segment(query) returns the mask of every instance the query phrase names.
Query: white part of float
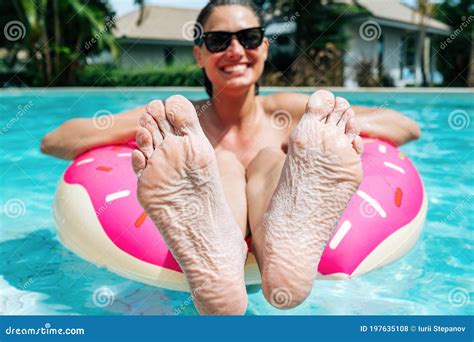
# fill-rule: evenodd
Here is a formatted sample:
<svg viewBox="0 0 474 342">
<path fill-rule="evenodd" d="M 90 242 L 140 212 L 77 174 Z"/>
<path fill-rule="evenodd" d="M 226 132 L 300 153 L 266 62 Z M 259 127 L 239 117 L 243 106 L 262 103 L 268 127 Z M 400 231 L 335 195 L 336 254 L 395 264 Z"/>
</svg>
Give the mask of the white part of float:
<svg viewBox="0 0 474 342">
<path fill-rule="evenodd" d="M 389 236 L 368 255 L 358 266 L 351 275 L 343 273 L 336 273 L 324 275 L 318 273 L 318 278 L 331 279 L 347 279 L 353 277 L 362 275 L 391 263 L 405 255 L 416 243 L 419 239 L 423 227 L 427 212 L 428 202 L 426 194 L 423 188 L 423 200 L 420 210 L 417 215 L 412 221 Z"/>
<path fill-rule="evenodd" d="M 62 178 L 57 188 L 53 210 L 59 238 L 66 247 L 82 258 L 99 266 L 104 266 L 111 271 L 124 277 L 150 285 L 178 291 L 190 291 L 183 273 L 167 269 L 138 259 L 127 253 L 115 245 L 106 234 L 99 221 L 87 191 L 79 184 L 67 184 Z M 246 285 L 258 284 L 261 282 L 257 265 L 254 256 L 250 253 L 245 270 Z"/>
</svg>

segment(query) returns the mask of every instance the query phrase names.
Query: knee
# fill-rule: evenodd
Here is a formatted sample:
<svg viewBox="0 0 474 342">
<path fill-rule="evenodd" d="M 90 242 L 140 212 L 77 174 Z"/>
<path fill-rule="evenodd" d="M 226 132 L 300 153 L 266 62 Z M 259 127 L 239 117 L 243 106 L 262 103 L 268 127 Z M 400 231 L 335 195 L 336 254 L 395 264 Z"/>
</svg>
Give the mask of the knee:
<svg viewBox="0 0 474 342">
<path fill-rule="evenodd" d="M 215 152 L 217 160 L 228 161 L 238 161 L 237 157 L 236 156 L 233 152 L 226 150 L 216 150 Z"/>
<path fill-rule="evenodd" d="M 285 155 L 281 149 L 273 147 L 266 147 L 261 149 L 255 157 L 250 163 L 247 168 L 247 178 L 250 178 L 256 175 L 265 175 L 271 170 L 280 168 L 284 161 Z"/>
<path fill-rule="evenodd" d="M 275 147 L 264 147 L 258 152 L 257 157 L 262 158 L 274 157 L 279 156 L 284 156 L 282 149 Z"/>
<path fill-rule="evenodd" d="M 245 172 L 245 168 L 234 153 L 226 150 L 219 150 L 215 152 L 216 154 L 216 158 L 218 165 L 219 169 L 222 171 L 226 171 L 226 174 L 230 172 L 236 172 L 240 173 Z"/>
</svg>

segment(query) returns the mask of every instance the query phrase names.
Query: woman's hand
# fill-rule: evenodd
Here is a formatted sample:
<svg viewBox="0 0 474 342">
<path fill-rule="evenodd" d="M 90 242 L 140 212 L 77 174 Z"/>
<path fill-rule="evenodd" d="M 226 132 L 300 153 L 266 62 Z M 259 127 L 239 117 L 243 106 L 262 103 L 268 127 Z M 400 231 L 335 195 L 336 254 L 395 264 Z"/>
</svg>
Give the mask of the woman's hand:
<svg viewBox="0 0 474 342">
<path fill-rule="evenodd" d="M 45 135 L 41 143 L 41 152 L 62 159 L 71 160 L 88 150 L 95 147 L 111 144 L 116 144 L 125 143 L 135 138 L 135 135 L 139 125 L 138 119 L 144 111 L 144 107 L 137 108 L 114 116 L 110 118 L 110 124 L 106 127 L 101 127 L 91 118 L 81 118 L 69 120 L 53 131 Z"/>
<path fill-rule="evenodd" d="M 359 125 L 361 130 L 361 135 L 366 137 L 377 138 L 388 142 L 396 146 L 402 145 L 410 141 L 418 139 L 420 136 L 420 130 L 417 123 L 413 120 L 394 110 L 383 108 L 373 108 L 369 107 L 353 106 L 356 116 L 356 121 Z"/>
</svg>

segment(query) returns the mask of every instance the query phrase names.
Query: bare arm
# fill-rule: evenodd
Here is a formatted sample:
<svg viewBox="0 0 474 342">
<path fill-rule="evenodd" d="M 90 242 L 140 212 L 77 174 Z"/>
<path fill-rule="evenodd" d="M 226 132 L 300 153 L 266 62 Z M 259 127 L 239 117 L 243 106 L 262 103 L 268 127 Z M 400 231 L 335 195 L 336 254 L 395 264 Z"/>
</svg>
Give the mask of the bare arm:
<svg viewBox="0 0 474 342">
<path fill-rule="evenodd" d="M 110 144 L 124 143 L 134 139 L 139 123 L 139 119 L 144 110 L 145 106 L 142 106 L 120 114 L 114 115 L 108 126 L 102 128 L 91 118 L 81 118 L 69 120 L 53 131 L 47 134 L 43 139 L 41 145 L 41 152 L 54 156 L 58 158 L 70 160 L 90 149 L 99 146 Z"/>
<path fill-rule="evenodd" d="M 359 106 L 352 106 L 356 115 L 356 119 L 361 129 L 361 134 L 368 137 L 377 138 L 384 140 L 391 143 L 396 146 L 399 146 L 413 140 L 419 139 L 421 134 L 417 123 L 413 120 L 392 109 L 384 108 L 375 108 Z"/>
<path fill-rule="evenodd" d="M 356 120 L 360 127 L 362 135 L 373 138 L 378 138 L 399 146 L 420 137 L 420 131 L 417 123 L 411 119 L 394 110 L 383 108 L 375 108 L 359 106 L 352 106 L 356 116 Z M 269 100 L 269 107 L 271 111 L 286 109 L 292 116 L 296 125 L 304 112 L 309 96 L 304 94 L 290 93 L 279 93 L 268 96 Z"/>
</svg>

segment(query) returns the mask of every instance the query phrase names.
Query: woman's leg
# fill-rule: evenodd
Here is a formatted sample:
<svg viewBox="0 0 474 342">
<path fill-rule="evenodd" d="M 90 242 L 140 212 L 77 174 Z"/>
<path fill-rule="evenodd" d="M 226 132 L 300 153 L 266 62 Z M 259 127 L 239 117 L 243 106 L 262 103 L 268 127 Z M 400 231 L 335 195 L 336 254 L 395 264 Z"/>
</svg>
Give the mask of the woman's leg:
<svg viewBox="0 0 474 342">
<path fill-rule="evenodd" d="M 216 157 L 224 194 L 228 204 L 237 223 L 241 229 L 244 237 L 247 235 L 247 209 L 246 186 L 246 180 L 245 169 L 235 155 L 229 151 L 216 151 Z"/>
<path fill-rule="evenodd" d="M 181 267 L 189 285 L 197 310 L 203 314 L 244 314 L 247 304 L 247 297 L 244 276 L 244 267 L 247 254 L 247 245 L 227 203 L 219 173 L 219 169 L 214 149 L 202 130 L 194 106 L 182 96 L 176 95 L 167 99 L 164 104 L 160 101 L 151 102 L 141 120 L 141 126 L 137 133 L 137 143 L 140 150 L 134 150 L 132 157 L 133 167 L 138 176 L 137 197 L 141 205 L 159 230 L 172 254 Z"/>
<path fill-rule="evenodd" d="M 247 194 L 248 210 L 249 223 L 252 234 L 257 227 L 267 209 L 269 203 L 273 193 L 278 183 L 285 159 L 285 155 L 281 149 L 275 148 L 263 148 L 257 155 L 248 166 L 247 171 L 247 186 L 246 190 Z"/>
<path fill-rule="evenodd" d="M 357 128 L 354 124 L 354 114 L 348 102 L 341 98 L 335 98 L 330 92 L 321 90 L 310 96 L 305 113 L 290 137 L 288 151 L 280 178 L 268 204 L 268 208 L 252 233 L 253 245 L 262 275 L 262 291 L 269 303 L 278 308 L 285 309 L 295 307 L 304 301 L 311 291 L 321 256 L 334 227 L 357 188 L 362 178 L 362 168 L 360 158 L 361 149 L 357 147 L 361 142 Z"/>
</svg>

